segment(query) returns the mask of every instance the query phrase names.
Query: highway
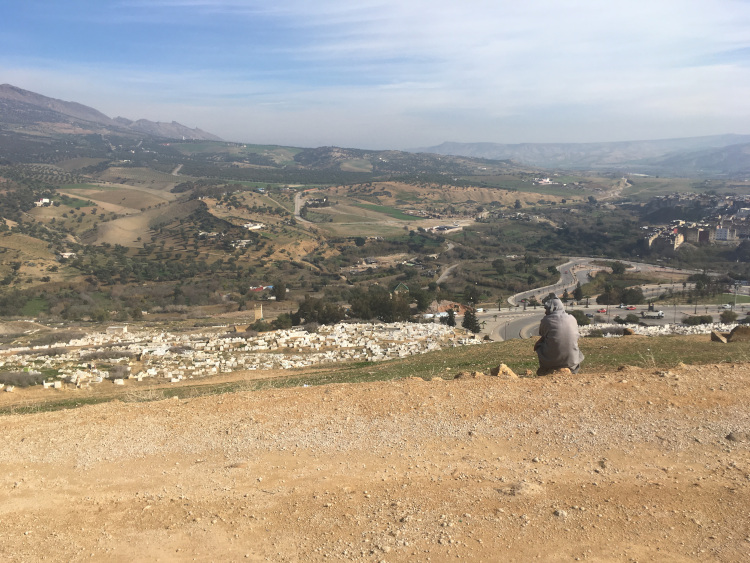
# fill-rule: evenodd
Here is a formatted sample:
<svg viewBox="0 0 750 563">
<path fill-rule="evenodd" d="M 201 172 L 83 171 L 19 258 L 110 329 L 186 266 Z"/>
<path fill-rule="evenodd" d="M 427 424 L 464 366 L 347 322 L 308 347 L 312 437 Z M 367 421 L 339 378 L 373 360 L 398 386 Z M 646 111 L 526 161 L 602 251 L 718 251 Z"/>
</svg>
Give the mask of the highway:
<svg viewBox="0 0 750 563">
<path fill-rule="evenodd" d="M 604 269 L 592 263 L 594 259 L 577 257 L 557 267 L 561 274 L 560 280 L 555 284 L 519 293 L 509 298 L 510 307 L 499 309 L 486 309 L 477 315 L 482 330 L 479 337 L 489 336 L 492 341 L 497 341 L 538 336 L 538 325 L 544 314 L 544 308 L 523 307 L 522 300 L 536 297 L 539 302 L 552 292 L 560 296 L 566 288 L 571 295 L 579 280 L 582 285 L 588 282 L 590 273 Z M 644 319 L 640 314 L 648 309 L 646 305 L 637 305 L 635 311 L 597 305 L 591 296 L 588 308 L 585 304 L 567 307 L 566 310 L 578 309 L 611 323 L 616 315 L 624 318 L 629 314 L 636 314 L 642 322 L 651 325 L 659 325 L 679 323 L 684 316 L 698 314 L 702 315 L 711 314 L 717 322 L 722 309 L 714 305 L 694 305 L 660 306 L 666 316 L 662 319 Z M 678 270 L 631 261 L 621 261 L 637 271 L 658 271 L 667 276 L 673 274 L 682 276 L 686 273 L 697 273 L 697 271 Z M 683 290 L 682 282 L 672 284 L 653 284 L 641 286 L 647 299 L 655 297 L 671 289 L 675 293 Z M 738 304 L 736 312 L 741 316 L 745 313 L 746 306 Z M 747 294 L 750 288 L 740 288 L 740 293 Z M 608 310 L 604 314 L 595 312 L 603 308 Z M 692 288 L 692 284 L 688 283 L 686 288 Z"/>
<path fill-rule="evenodd" d="M 492 341 L 498 341 L 538 336 L 538 326 L 541 319 L 544 315 L 544 308 L 540 306 L 536 310 L 530 307 L 525 312 L 522 307 L 517 308 L 491 309 L 477 314 L 478 320 L 482 329 L 479 334 L 480 338 L 488 335 Z M 685 316 L 711 314 L 715 322 L 719 322 L 719 315 L 724 310 L 714 305 L 690 305 L 662 306 L 656 310 L 662 310 L 665 315 L 663 319 L 649 319 L 641 317 L 641 312 L 648 310 L 646 305 L 637 306 L 635 312 L 615 307 L 603 307 L 608 310 L 604 314 L 595 312 L 603 306 L 593 305 L 588 307 L 582 306 L 566 306 L 567 311 L 578 309 L 602 319 L 604 323 L 614 323 L 615 316 L 625 317 L 629 314 L 635 314 L 639 317 L 639 321 L 649 325 L 662 325 L 680 323 Z M 738 304 L 736 313 L 741 316 L 750 311 L 750 306 Z M 597 322 L 592 317 L 591 322 Z"/>
</svg>

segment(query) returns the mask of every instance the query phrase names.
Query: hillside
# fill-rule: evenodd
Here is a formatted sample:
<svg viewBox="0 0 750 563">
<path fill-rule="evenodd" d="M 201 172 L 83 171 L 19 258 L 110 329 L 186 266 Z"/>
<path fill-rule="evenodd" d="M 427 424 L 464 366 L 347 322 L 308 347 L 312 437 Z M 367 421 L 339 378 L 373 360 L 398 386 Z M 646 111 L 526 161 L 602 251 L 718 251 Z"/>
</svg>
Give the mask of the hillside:
<svg viewBox="0 0 750 563">
<path fill-rule="evenodd" d="M 750 530 L 746 516 L 750 466 L 749 420 L 750 365 L 677 366 L 666 370 L 630 367 L 617 371 L 585 371 L 581 375 L 510 379 L 485 376 L 300 387 L 138 403 L 117 402 L 65 411 L 3 417 L 4 447 L 0 449 L 3 559 L 10 562 L 46 559 L 82 560 L 371 561 L 561 561 L 743 561 Z"/>
<path fill-rule="evenodd" d="M 714 136 L 660 140 L 592 143 L 531 143 L 511 144 L 489 143 L 463 143 L 447 142 L 436 146 L 411 149 L 415 152 L 419 152 L 500 160 L 508 159 L 524 165 L 544 168 L 578 170 L 619 170 L 652 174 L 668 174 L 680 176 L 705 176 L 746 174 L 750 166 L 745 148 L 750 139 L 750 135 L 718 135 Z"/>
<path fill-rule="evenodd" d="M 196 128 L 192 129 L 175 122 L 163 123 L 141 119 L 134 121 L 124 118 L 111 119 L 97 110 L 79 103 L 65 101 L 48 97 L 4 83 L 0 88 L 0 121 L 4 126 L 22 130 L 32 130 L 36 133 L 52 134 L 69 133 L 85 134 L 90 133 L 109 133 L 113 134 L 134 133 L 146 134 L 164 138 L 210 140 L 221 141 L 219 137 Z"/>
</svg>

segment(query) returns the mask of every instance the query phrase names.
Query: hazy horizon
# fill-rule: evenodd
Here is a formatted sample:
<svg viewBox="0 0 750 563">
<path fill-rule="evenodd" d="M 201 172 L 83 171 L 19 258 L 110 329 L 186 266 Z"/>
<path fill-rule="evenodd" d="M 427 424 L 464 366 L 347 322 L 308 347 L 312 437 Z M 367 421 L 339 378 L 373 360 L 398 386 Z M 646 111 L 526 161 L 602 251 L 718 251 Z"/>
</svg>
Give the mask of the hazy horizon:
<svg viewBox="0 0 750 563">
<path fill-rule="evenodd" d="M 750 2 L 721 0 L 710 4 L 635 0 L 619 6 L 584 0 L 571 5 L 544 0 L 523 3 L 478 1 L 459 6 L 445 2 L 374 0 L 352 5 L 326 0 L 313 4 L 294 0 L 274 4 L 237 0 L 117 0 L 113 2 L 32 0 L 0 7 L 5 27 L 0 33 L 0 80 L 50 97 L 82 103 L 113 117 L 183 123 L 232 141 L 306 147 L 330 145 L 378 149 L 404 149 L 437 145 L 444 142 L 535 143 L 632 141 L 750 133 Z"/>
</svg>

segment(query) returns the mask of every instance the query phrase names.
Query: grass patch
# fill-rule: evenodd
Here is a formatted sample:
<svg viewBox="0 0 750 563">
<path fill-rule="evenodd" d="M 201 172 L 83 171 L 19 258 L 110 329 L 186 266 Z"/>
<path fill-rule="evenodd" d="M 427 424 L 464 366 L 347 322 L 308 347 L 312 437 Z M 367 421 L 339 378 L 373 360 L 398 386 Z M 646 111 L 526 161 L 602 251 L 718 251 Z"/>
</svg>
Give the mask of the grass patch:
<svg viewBox="0 0 750 563">
<path fill-rule="evenodd" d="M 357 172 L 372 172 L 372 163 L 365 159 L 351 159 L 353 160 L 348 160 L 341 163 L 340 167 L 342 171 Z"/>
<path fill-rule="evenodd" d="M 21 315 L 28 317 L 36 317 L 40 313 L 49 309 L 49 305 L 48 301 L 42 297 L 35 297 L 26 302 L 26 303 L 21 310 Z"/>
<path fill-rule="evenodd" d="M 66 184 L 59 187 L 59 189 L 64 190 L 89 190 L 102 191 L 122 189 L 120 187 L 103 185 L 100 185 L 85 183 L 83 184 Z"/>
<path fill-rule="evenodd" d="M 84 200 L 74 197 L 66 196 L 59 199 L 61 204 L 67 207 L 75 208 L 75 209 L 79 210 L 83 207 L 92 207 L 96 205 L 90 200 Z"/>
<path fill-rule="evenodd" d="M 372 204 L 355 203 L 354 205 L 357 207 L 384 214 L 398 220 L 408 221 L 419 220 L 424 218 L 407 214 L 397 208 Z"/>
</svg>

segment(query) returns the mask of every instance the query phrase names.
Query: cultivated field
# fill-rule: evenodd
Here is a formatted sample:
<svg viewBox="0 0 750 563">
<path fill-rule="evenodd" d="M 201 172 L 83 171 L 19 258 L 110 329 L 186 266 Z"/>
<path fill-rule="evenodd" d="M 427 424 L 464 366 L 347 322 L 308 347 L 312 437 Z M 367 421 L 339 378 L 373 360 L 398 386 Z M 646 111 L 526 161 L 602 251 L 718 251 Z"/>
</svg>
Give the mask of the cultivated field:
<svg viewBox="0 0 750 563">
<path fill-rule="evenodd" d="M 110 211 L 118 213 L 130 213 L 175 200 L 176 195 L 171 193 L 137 186 L 125 186 L 116 184 L 88 185 L 78 185 L 64 186 L 58 191 L 72 196 L 90 200 Z"/>
<path fill-rule="evenodd" d="M 104 182 L 108 182 L 118 184 L 124 184 L 147 187 L 157 190 L 168 191 L 185 179 L 173 175 L 152 170 L 147 168 L 137 168 L 111 167 L 105 172 L 99 175 L 98 179 Z"/>
<path fill-rule="evenodd" d="M 151 229 L 160 224 L 166 224 L 183 217 L 190 215 L 201 203 L 195 201 L 183 203 L 173 203 L 164 205 L 128 216 L 99 224 L 95 236 L 95 241 L 91 244 L 100 244 L 104 243 L 117 244 L 125 246 L 142 246 L 142 240 L 146 239 Z"/>
</svg>

